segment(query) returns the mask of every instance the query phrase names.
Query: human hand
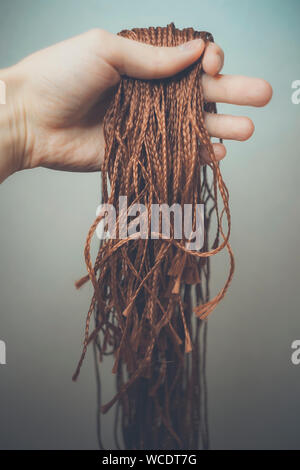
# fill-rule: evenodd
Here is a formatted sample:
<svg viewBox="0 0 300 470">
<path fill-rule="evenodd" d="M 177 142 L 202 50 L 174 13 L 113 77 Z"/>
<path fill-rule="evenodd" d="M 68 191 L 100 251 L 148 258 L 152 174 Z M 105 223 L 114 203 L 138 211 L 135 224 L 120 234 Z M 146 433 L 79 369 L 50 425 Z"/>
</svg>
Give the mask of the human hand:
<svg viewBox="0 0 300 470">
<path fill-rule="evenodd" d="M 7 105 L 1 107 L 0 118 L 1 124 L 6 119 L 5 132 L 11 134 L 2 139 L 10 162 L 0 165 L 0 181 L 15 171 L 41 166 L 59 170 L 80 171 L 95 171 L 100 169 L 104 154 L 103 118 L 109 99 L 109 93 L 118 82 L 123 74 L 136 78 L 153 79 L 174 75 L 194 62 L 204 53 L 203 62 L 204 73 L 203 80 L 203 88 L 206 101 L 218 102 L 250 106 L 264 106 L 272 97 L 272 87 L 262 79 L 218 74 L 223 66 L 224 54 L 220 47 L 213 43 L 209 43 L 206 48 L 202 40 L 195 40 L 175 48 L 160 48 L 147 45 L 124 38 L 99 29 L 95 29 L 32 54 L 14 66 L 4 70 L 0 76 L 7 84 L 8 96 Z M 255 127 L 249 118 L 226 115 L 205 114 L 206 126 L 211 136 L 224 139 L 245 140 L 251 136 Z M 213 144 L 217 160 L 224 158 L 226 151 L 224 144 Z"/>
</svg>

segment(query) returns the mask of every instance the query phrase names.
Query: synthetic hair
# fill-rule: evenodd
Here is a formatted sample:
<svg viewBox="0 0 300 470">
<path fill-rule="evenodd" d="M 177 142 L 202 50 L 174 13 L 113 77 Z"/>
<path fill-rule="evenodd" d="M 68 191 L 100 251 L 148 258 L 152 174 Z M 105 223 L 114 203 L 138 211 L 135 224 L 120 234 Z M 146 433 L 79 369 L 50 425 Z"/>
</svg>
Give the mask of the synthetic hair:
<svg viewBox="0 0 300 470">
<path fill-rule="evenodd" d="M 90 247 L 92 238 L 99 224 L 106 214 L 102 211 L 91 226 L 87 238 L 84 253 L 88 274 L 77 283 L 77 288 L 90 279 L 94 288 L 94 292 L 86 321 L 83 351 L 73 379 L 77 378 L 89 343 L 94 342 L 99 362 L 107 354 L 115 354 L 113 372 L 117 374 L 118 392 L 102 409 L 104 413 L 118 400 L 129 418 L 134 399 L 134 387 L 142 383 L 153 404 L 153 415 L 157 417 L 179 447 L 181 439 L 170 416 L 170 409 L 178 398 L 176 392 L 186 361 L 190 364 L 183 386 L 188 391 L 188 382 L 197 387 L 196 381 L 186 379 L 196 368 L 197 331 L 204 321 L 225 295 L 233 275 L 234 260 L 229 241 L 231 223 L 228 191 L 223 179 L 204 120 L 204 112 L 216 113 L 216 105 L 205 101 L 202 86 L 202 57 L 191 66 L 171 78 L 155 80 L 142 80 L 123 76 L 117 88 L 104 118 L 105 155 L 102 170 L 102 202 L 112 204 L 116 210 L 117 223 L 124 215 L 119 209 L 119 196 L 127 196 L 128 210 L 135 204 L 143 204 L 151 215 L 152 204 L 181 205 L 190 204 L 192 208 L 192 228 L 196 227 L 196 204 L 204 204 L 204 244 L 201 250 L 191 250 L 184 239 L 175 239 L 172 226 L 170 238 L 163 237 L 161 219 L 158 240 L 150 237 L 150 216 L 148 216 L 148 238 L 126 236 L 122 238 L 118 232 L 115 238 L 102 239 L 95 262 L 91 260 Z M 195 31 L 191 28 L 180 30 L 172 24 L 165 26 L 120 31 L 121 36 L 157 46 L 176 46 L 196 38 L 202 38 L 206 43 L 213 40 L 211 33 Z M 211 300 L 208 293 L 209 259 L 224 248 L 228 250 L 230 261 L 229 274 L 224 286 Z M 210 245 L 208 234 L 213 216 L 216 232 Z M 95 328 L 90 334 L 90 323 L 94 313 Z"/>
<path fill-rule="evenodd" d="M 192 343 L 192 350 L 190 354 L 183 354 L 179 346 L 169 334 L 164 337 L 165 347 L 163 356 L 154 348 L 152 362 L 148 375 L 139 377 L 126 392 L 121 394 L 116 404 L 114 419 L 114 425 L 113 442 L 117 449 L 136 450 L 189 450 L 202 449 L 206 450 L 210 448 L 208 409 L 208 397 L 206 371 L 206 356 L 208 323 L 192 316 L 191 293 L 191 286 L 186 284 L 184 296 L 186 303 L 185 313 Z M 97 415 L 96 413 L 98 445 L 101 450 L 105 449 L 104 442 L 108 437 L 102 433 L 102 396 L 101 377 L 102 369 L 101 365 L 102 347 L 98 334 L 93 343 L 93 347 L 97 388 Z M 203 303 L 210 298 L 210 280 L 211 274 L 210 261 L 208 257 L 206 270 L 202 272 L 201 283 L 201 289 L 197 290 L 198 303 Z M 116 385 L 118 391 L 122 390 L 127 376 L 126 366 L 123 364 L 117 368 Z M 180 334 L 184 334 L 182 326 L 177 324 Z"/>
</svg>

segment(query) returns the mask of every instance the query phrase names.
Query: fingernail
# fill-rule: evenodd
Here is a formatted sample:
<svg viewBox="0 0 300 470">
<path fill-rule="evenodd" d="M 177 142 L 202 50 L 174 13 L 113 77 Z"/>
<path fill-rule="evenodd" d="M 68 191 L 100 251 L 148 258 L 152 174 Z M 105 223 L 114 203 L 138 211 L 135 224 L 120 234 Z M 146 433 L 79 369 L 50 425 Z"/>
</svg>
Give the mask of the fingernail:
<svg viewBox="0 0 300 470">
<path fill-rule="evenodd" d="M 203 40 L 201 39 L 196 39 L 184 43 L 178 46 L 178 50 L 182 51 L 183 52 L 187 52 L 192 50 L 199 49 L 203 44 Z"/>
</svg>

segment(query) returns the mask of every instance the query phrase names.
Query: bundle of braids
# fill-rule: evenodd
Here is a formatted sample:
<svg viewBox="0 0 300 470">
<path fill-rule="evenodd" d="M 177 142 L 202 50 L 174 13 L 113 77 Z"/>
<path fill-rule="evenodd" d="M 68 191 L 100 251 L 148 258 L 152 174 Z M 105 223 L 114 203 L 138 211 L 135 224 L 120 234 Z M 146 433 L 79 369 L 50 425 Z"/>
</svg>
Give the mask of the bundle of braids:
<svg viewBox="0 0 300 470">
<path fill-rule="evenodd" d="M 210 448 L 208 417 L 208 399 L 206 373 L 206 352 L 208 323 L 192 315 L 191 294 L 191 285 L 185 285 L 184 294 L 185 313 L 192 343 L 192 350 L 190 354 L 183 354 L 177 342 L 174 342 L 171 334 L 165 337 L 165 346 L 164 359 L 160 359 L 155 349 L 151 370 L 147 376 L 138 378 L 126 392 L 121 394 L 116 406 L 114 421 L 114 444 L 117 449 L 136 450 L 190 450 L 201 449 L 206 450 Z M 97 387 L 97 431 L 98 443 L 101 450 L 105 449 L 102 433 L 102 418 L 101 405 L 102 401 L 101 378 L 101 370 L 99 358 L 102 354 L 102 347 L 98 334 L 93 345 Z M 210 262 L 208 258 L 206 268 L 201 273 L 201 285 L 197 285 L 196 295 L 198 304 L 206 302 L 210 296 L 210 281 L 211 273 Z M 117 390 L 122 390 L 126 379 L 126 368 L 124 364 L 117 371 L 116 380 Z M 161 366 L 165 368 L 164 379 L 158 381 Z M 180 334 L 184 334 L 183 328 L 178 324 Z M 211 218 L 213 211 L 206 218 Z"/>
<path fill-rule="evenodd" d="M 190 67 L 173 77 L 159 80 L 143 80 L 123 76 L 104 118 L 105 155 L 102 170 L 102 202 L 113 206 L 116 210 L 116 236 L 101 240 L 96 260 L 92 263 L 90 249 L 91 241 L 100 222 L 107 221 L 107 212 L 101 211 L 91 227 L 85 244 L 85 258 L 88 274 L 77 283 L 77 288 L 90 279 L 94 292 L 87 315 L 83 351 L 73 379 L 77 378 L 89 344 L 94 342 L 99 362 L 105 355 L 113 354 L 115 359 L 113 371 L 117 376 L 117 394 L 101 409 L 105 414 L 117 401 L 125 414 L 123 418 L 125 428 L 137 420 L 133 412 L 138 410 L 138 402 L 132 411 L 134 392 L 141 385 L 151 401 L 153 420 L 166 430 L 174 445 L 180 448 L 181 439 L 170 414 L 179 399 L 177 384 L 181 383 L 186 393 L 191 393 L 190 387 L 199 387 L 191 378 L 196 369 L 197 330 L 225 295 L 233 275 L 234 261 L 229 241 L 230 227 L 229 193 L 223 179 L 204 120 L 204 112 L 216 113 L 216 104 L 205 102 L 202 86 L 202 65 L 201 58 Z M 169 238 L 162 235 L 162 219 L 160 220 L 158 237 L 151 237 L 151 208 L 153 204 L 167 204 L 170 208 L 174 203 L 183 207 L 188 204 L 192 206 L 192 226 L 194 230 L 197 222 L 196 205 L 204 204 L 204 243 L 201 250 L 191 250 L 185 238 L 175 238 L 173 226 Z M 213 35 L 188 28 L 180 30 L 171 24 L 166 27 L 133 29 L 120 32 L 121 36 L 156 46 L 176 46 L 193 39 L 202 38 L 206 43 L 213 40 Z M 133 205 L 140 204 L 148 210 L 148 236 L 120 236 L 118 223 L 124 216 L 119 207 L 119 196 L 126 196 L 128 211 L 125 215 L 126 221 Z M 208 294 L 209 258 L 224 249 L 228 250 L 230 261 L 229 275 L 222 289 L 211 300 Z M 208 235 L 213 215 L 216 231 L 210 244 Z M 94 315 L 95 329 L 90 332 L 90 323 Z M 142 448 L 144 443 L 133 444 Z"/>
</svg>

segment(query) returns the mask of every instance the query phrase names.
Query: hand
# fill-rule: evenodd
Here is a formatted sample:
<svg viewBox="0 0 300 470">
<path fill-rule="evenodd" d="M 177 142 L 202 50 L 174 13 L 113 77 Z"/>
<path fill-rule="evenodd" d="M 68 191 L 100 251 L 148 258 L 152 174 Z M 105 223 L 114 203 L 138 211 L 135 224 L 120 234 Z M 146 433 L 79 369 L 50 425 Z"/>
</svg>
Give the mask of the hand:
<svg viewBox="0 0 300 470">
<path fill-rule="evenodd" d="M 218 75 L 223 66 L 224 54 L 220 47 L 210 42 L 205 49 L 204 42 L 199 39 L 186 43 L 185 47 L 158 48 L 133 41 L 96 28 L 88 32 L 32 54 L 14 66 L 1 72 L 0 78 L 6 81 L 8 93 L 8 104 L 1 107 L 0 119 L 3 124 L 4 118 L 4 107 L 7 114 L 6 133 L 10 131 L 10 139 L 2 139 L 7 150 L 10 141 L 9 163 L 0 165 L 0 181 L 14 171 L 41 166 L 56 169 L 74 171 L 95 171 L 100 169 L 104 154 L 104 142 L 102 122 L 106 109 L 110 91 L 119 81 L 122 74 L 137 78 L 153 79 L 171 76 L 193 63 L 204 53 L 203 66 L 205 73 L 203 77 L 203 87 L 206 100 L 210 101 L 251 106 L 264 106 L 272 97 L 272 88 L 268 83 L 261 79 L 238 76 L 226 76 Z M 246 140 L 253 134 L 254 126 L 250 118 L 225 115 L 214 115 L 206 114 L 206 125 L 211 136 L 225 139 Z M 225 145 L 214 143 L 214 149 L 217 159 L 222 159 L 226 153 Z"/>
</svg>

